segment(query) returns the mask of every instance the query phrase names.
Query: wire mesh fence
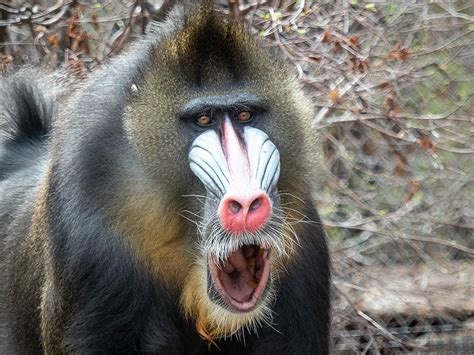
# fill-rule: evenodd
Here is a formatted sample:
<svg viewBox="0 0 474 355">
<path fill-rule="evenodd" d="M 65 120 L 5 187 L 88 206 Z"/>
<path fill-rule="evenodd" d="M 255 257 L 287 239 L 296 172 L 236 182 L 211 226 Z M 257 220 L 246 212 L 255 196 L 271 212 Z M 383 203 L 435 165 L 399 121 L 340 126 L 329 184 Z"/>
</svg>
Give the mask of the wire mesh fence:
<svg viewBox="0 0 474 355">
<path fill-rule="evenodd" d="M 321 153 L 315 152 L 315 161 L 321 161 L 321 181 L 317 181 L 319 192 L 315 197 L 331 244 L 333 265 L 333 351 L 337 353 L 474 353 L 474 300 L 473 296 L 474 214 L 474 4 L 470 1 L 370 1 L 348 0 L 318 1 L 220 1 L 222 11 L 231 13 L 250 28 L 266 47 L 277 49 L 294 70 L 314 103 L 314 128 L 322 148 Z M 161 17 L 163 1 L 36 1 L 33 5 L 18 1 L 1 0 L 0 5 L 0 72 L 15 64 L 39 64 L 45 66 L 66 68 L 76 75 L 83 76 L 145 32 L 151 19 Z"/>
<path fill-rule="evenodd" d="M 443 352 L 450 351 L 471 353 L 474 342 L 474 331 L 472 327 L 474 269 L 472 264 L 474 215 L 473 63 L 473 4 L 466 2 L 416 2 L 310 1 L 286 4 L 260 11 L 256 24 L 259 35 L 269 38 L 270 45 L 277 46 L 296 69 L 301 81 L 313 98 L 316 109 L 314 124 L 323 145 L 324 179 L 320 193 L 316 197 L 332 246 L 334 269 L 334 351 L 341 353 Z"/>
</svg>

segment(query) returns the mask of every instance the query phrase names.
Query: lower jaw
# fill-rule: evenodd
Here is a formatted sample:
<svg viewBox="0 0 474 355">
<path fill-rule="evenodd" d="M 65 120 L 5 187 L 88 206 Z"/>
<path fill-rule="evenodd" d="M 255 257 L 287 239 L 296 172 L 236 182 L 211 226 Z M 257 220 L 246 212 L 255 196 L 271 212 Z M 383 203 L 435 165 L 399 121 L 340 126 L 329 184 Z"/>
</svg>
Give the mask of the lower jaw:
<svg viewBox="0 0 474 355">
<path fill-rule="evenodd" d="M 221 296 L 225 301 L 228 306 L 228 310 L 234 313 L 239 313 L 243 314 L 245 313 L 249 313 L 258 309 L 260 305 L 264 302 L 265 299 L 266 289 L 264 289 L 261 296 L 257 298 L 253 296 L 251 300 L 244 302 L 239 302 L 233 299 L 229 298 L 224 298 L 221 294 Z"/>
<path fill-rule="evenodd" d="M 240 302 L 231 298 L 221 294 L 217 289 L 215 285 L 212 285 L 213 295 L 210 299 L 213 303 L 223 308 L 229 312 L 236 314 L 249 314 L 259 309 L 261 305 L 266 303 L 267 295 L 267 289 L 271 289 L 271 286 L 269 283 L 263 291 L 261 296 L 257 298 L 252 296 L 251 300 L 243 302 Z"/>
<path fill-rule="evenodd" d="M 227 293 L 218 277 L 217 267 L 211 258 L 208 261 L 208 282 L 212 285 L 213 295 L 214 296 L 209 298 L 215 303 L 220 304 L 225 303 L 225 308 L 232 313 L 239 313 L 241 314 L 250 313 L 258 308 L 266 298 L 266 293 L 270 286 L 270 277 L 271 261 L 269 257 L 269 251 L 265 250 L 265 260 L 260 279 L 255 289 L 250 296 L 244 301 L 240 301 L 233 298 Z"/>
</svg>

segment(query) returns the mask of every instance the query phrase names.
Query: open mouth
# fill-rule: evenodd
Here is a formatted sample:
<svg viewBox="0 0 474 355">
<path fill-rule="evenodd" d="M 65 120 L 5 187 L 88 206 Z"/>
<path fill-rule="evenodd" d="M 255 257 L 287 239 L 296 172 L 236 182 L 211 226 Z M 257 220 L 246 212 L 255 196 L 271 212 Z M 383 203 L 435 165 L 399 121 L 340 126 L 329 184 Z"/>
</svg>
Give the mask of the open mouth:
<svg viewBox="0 0 474 355">
<path fill-rule="evenodd" d="M 209 257 L 209 268 L 214 285 L 221 296 L 235 311 L 242 312 L 248 312 L 255 309 L 264 294 L 268 282 L 270 271 L 270 251 L 257 245 L 246 245 L 233 252 L 226 260 L 217 264 L 215 258 Z"/>
</svg>

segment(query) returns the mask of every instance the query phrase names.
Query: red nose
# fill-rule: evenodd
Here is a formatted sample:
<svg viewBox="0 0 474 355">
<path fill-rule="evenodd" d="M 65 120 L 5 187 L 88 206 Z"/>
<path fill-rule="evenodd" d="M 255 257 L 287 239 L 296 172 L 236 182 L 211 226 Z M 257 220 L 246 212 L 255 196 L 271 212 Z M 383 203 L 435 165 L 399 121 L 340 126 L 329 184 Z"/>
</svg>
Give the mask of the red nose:
<svg viewBox="0 0 474 355">
<path fill-rule="evenodd" d="M 260 192 L 249 196 L 225 196 L 220 203 L 218 214 L 222 225 L 227 231 L 235 233 L 240 233 L 245 231 L 249 232 L 253 232 L 257 230 L 265 224 L 271 215 L 272 209 L 269 198 L 266 194 Z"/>
</svg>

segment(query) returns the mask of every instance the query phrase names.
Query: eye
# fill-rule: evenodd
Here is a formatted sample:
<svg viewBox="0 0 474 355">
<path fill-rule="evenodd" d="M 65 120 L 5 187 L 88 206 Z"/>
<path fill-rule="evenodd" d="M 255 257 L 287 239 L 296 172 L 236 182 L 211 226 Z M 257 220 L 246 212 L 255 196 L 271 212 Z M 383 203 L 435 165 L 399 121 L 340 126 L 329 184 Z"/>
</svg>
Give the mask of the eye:
<svg viewBox="0 0 474 355">
<path fill-rule="evenodd" d="M 201 126 L 207 126 L 213 123 L 213 121 L 210 115 L 199 115 L 195 120 L 196 123 Z"/>
<path fill-rule="evenodd" d="M 238 113 L 237 118 L 238 121 L 243 123 L 248 122 L 252 119 L 252 115 L 251 112 L 247 111 L 242 111 Z"/>
</svg>

